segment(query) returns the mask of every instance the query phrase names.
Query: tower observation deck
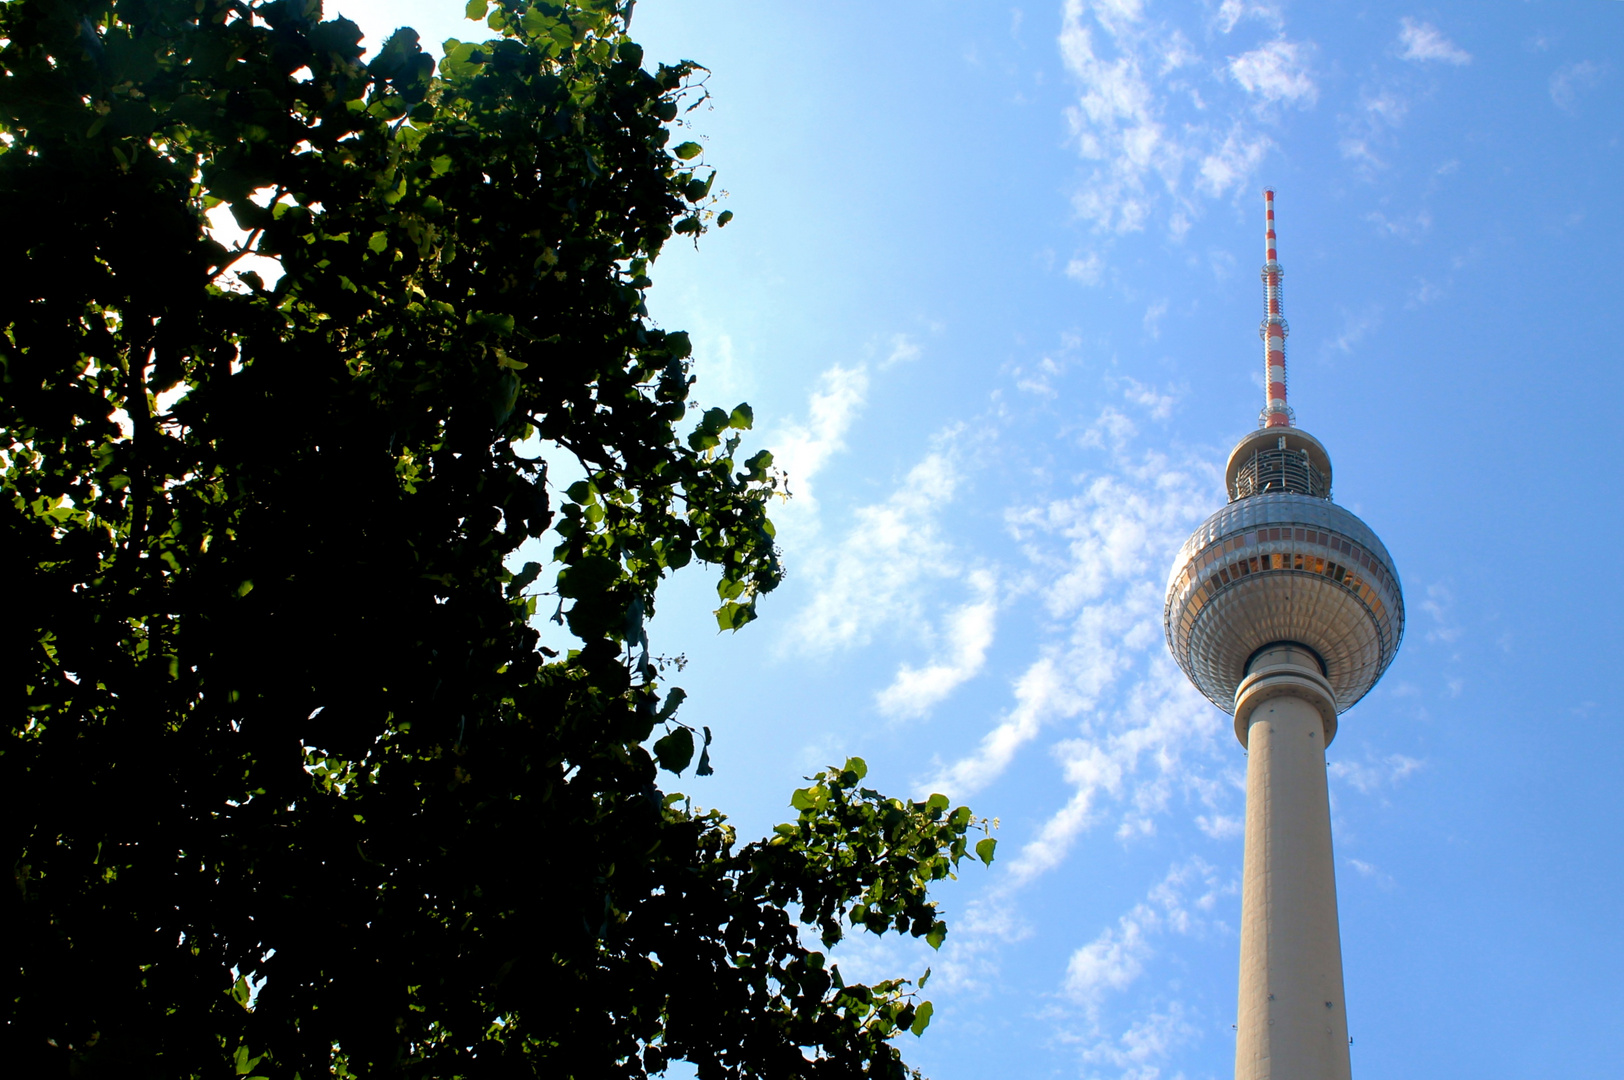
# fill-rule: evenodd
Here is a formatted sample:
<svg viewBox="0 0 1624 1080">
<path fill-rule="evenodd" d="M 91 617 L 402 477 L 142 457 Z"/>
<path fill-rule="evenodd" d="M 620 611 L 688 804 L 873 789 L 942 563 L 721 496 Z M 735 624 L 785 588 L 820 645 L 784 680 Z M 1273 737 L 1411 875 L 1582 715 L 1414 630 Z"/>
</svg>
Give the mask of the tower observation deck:
<svg viewBox="0 0 1624 1080">
<path fill-rule="evenodd" d="M 1260 329 L 1265 345 L 1267 399 L 1256 430 L 1239 440 L 1224 472 L 1229 502 L 1205 521 L 1183 545 L 1173 563 L 1164 608 L 1164 628 L 1173 656 L 1197 688 L 1225 712 L 1233 713 L 1236 736 L 1249 751 L 1236 1080 L 1349 1080 L 1350 1071 L 1324 753 L 1337 731 L 1339 716 L 1369 692 L 1396 655 L 1405 625 L 1402 590 L 1391 556 L 1367 524 L 1332 501 L 1332 463 L 1322 443 L 1296 426 L 1286 395 L 1285 337 L 1272 191 L 1266 191 L 1265 316 Z"/>
</svg>

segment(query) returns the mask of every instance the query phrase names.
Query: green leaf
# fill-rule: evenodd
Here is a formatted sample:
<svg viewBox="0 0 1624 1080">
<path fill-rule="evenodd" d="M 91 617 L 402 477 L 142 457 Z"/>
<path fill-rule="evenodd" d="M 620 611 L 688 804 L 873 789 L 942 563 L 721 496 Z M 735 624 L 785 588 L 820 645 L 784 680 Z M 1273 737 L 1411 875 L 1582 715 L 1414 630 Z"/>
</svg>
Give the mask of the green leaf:
<svg viewBox="0 0 1624 1080">
<path fill-rule="evenodd" d="M 384 231 L 376 231 L 369 237 L 368 248 L 374 252 L 381 253 L 388 247 L 388 234 Z"/>
<path fill-rule="evenodd" d="M 560 596 L 571 599 L 580 599 L 599 596 L 620 576 L 621 567 L 618 561 L 604 556 L 590 556 L 573 565 L 568 566 L 559 574 L 558 591 Z"/>
<path fill-rule="evenodd" d="M 673 687 L 667 694 L 656 717 L 656 722 L 665 722 L 671 718 L 687 697 L 685 690 L 679 687 Z M 707 728 L 707 746 L 709 741 Z"/>
<path fill-rule="evenodd" d="M 929 1000 L 921 1004 L 916 1008 L 913 1022 L 909 1028 L 910 1033 L 920 1037 L 929 1026 L 933 1013 L 933 1004 Z"/>
<path fill-rule="evenodd" d="M 717 214 L 716 223 L 719 228 L 725 226 L 734 219 L 734 212 L 730 210 L 725 210 Z"/>
<path fill-rule="evenodd" d="M 712 740 L 712 733 L 709 726 L 702 727 L 704 740 L 701 750 L 700 760 L 696 769 L 696 776 L 706 776 L 713 775 L 714 771 L 710 763 L 709 750 Z"/>
<path fill-rule="evenodd" d="M 739 403 L 729 416 L 728 422 L 731 429 L 748 430 L 753 427 L 753 411 L 749 403 Z"/>
<path fill-rule="evenodd" d="M 865 759 L 854 756 L 847 759 L 841 771 L 852 773 L 860 780 L 866 777 L 868 770 Z"/>
<path fill-rule="evenodd" d="M 538 578 L 543 568 L 541 564 L 534 561 L 526 562 L 518 574 L 514 575 L 508 586 L 507 592 L 510 597 L 515 597 L 519 595 Z"/>
<path fill-rule="evenodd" d="M 714 611 L 719 631 L 737 631 L 756 618 L 754 603 L 743 604 L 730 600 Z"/>
<path fill-rule="evenodd" d="M 695 747 L 692 731 L 684 727 L 679 727 L 655 742 L 655 754 L 662 768 L 679 775 L 690 763 L 694 755 Z"/>
<path fill-rule="evenodd" d="M 679 160 L 688 161 L 703 153 L 703 147 L 696 142 L 686 141 L 675 147 L 672 152 Z"/>
<path fill-rule="evenodd" d="M 975 853 L 987 866 L 992 864 L 997 843 L 995 838 L 988 837 L 979 841 L 975 846 Z"/>
<path fill-rule="evenodd" d="M 496 313 L 481 311 L 470 311 L 466 317 L 466 324 L 472 327 L 476 326 L 485 328 L 499 336 L 507 336 L 512 334 L 515 326 L 515 319 L 513 314 L 504 312 Z"/>
<path fill-rule="evenodd" d="M 932 925 L 926 936 L 927 943 L 934 949 L 939 949 L 947 934 L 948 930 L 947 924 L 943 921 L 937 920 Z"/>
<path fill-rule="evenodd" d="M 465 18 L 474 21 L 483 22 L 486 16 L 488 5 L 488 0 L 468 0 L 465 9 Z"/>
</svg>

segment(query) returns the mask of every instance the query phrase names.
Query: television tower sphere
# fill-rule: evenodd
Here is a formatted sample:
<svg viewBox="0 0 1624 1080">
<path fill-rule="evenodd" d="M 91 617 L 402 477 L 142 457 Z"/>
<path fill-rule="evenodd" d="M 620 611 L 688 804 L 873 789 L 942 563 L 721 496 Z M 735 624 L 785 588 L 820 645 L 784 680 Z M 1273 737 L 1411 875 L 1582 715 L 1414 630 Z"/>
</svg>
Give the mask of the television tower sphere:
<svg viewBox="0 0 1624 1080">
<path fill-rule="evenodd" d="M 1402 591 L 1391 557 L 1373 531 L 1358 517 L 1330 500 L 1331 462 L 1319 441 L 1293 426 L 1264 427 L 1242 439 L 1230 456 L 1225 476 L 1230 502 L 1207 519 L 1182 546 L 1174 562 L 1164 609 L 1164 628 L 1175 659 L 1200 691 L 1226 712 L 1235 712 L 1236 693 L 1256 655 L 1274 643 L 1290 643 L 1307 647 L 1330 685 L 1338 714 L 1353 705 L 1372 688 L 1397 653 L 1404 622 Z M 1327 730 L 1334 737 L 1334 715 Z"/>
</svg>

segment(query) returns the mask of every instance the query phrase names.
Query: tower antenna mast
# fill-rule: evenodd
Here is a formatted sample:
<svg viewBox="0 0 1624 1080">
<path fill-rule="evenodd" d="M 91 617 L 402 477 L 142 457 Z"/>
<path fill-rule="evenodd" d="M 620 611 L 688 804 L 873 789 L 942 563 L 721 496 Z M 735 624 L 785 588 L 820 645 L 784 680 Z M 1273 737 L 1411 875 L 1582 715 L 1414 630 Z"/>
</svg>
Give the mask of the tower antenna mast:
<svg viewBox="0 0 1624 1080">
<path fill-rule="evenodd" d="M 1290 331 L 1282 313 L 1282 286 L 1283 268 L 1277 258 L 1273 189 L 1266 189 L 1264 193 L 1266 208 L 1266 260 L 1261 273 L 1265 288 L 1265 316 L 1260 327 L 1260 335 L 1265 342 L 1266 382 L 1266 405 L 1260 417 L 1260 427 L 1294 427 L 1294 414 L 1287 403 L 1285 340 Z"/>
</svg>

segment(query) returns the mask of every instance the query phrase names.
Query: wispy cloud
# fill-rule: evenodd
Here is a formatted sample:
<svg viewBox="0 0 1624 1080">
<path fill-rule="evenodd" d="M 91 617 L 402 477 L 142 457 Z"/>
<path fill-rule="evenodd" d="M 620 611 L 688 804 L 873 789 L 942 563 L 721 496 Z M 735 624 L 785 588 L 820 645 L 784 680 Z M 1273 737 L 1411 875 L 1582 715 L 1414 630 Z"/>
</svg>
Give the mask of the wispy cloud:
<svg viewBox="0 0 1624 1080">
<path fill-rule="evenodd" d="M 806 420 L 782 427 L 772 440 L 775 460 L 788 477 L 796 499 L 790 505 L 803 514 L 814 513 L 817 506 L 810 482 L 832 457 L 845 448 L 844 438 L 852 423 L 866 402 L 870 378 L 865 365 L 846 367 L 837 364 L 824 371 L 809 400 Z"/>
<path fill-rule="evenodd" d="M 1226 0 L 1204 26 L 1171 7 L 1166 18 L 1151 14 L 1151 4 L 1126 0 L 1065 0 L 1059 42 L 1064 65 L 1078 85 L 1078 100 L 1066 111 L 1077 149 L 1091 166 L 1072 200 L 1078 216 L 1102 232 L 1122 234 L 1146 228 L 1160 211 L 1169 237 L 1182 240 L 1209 200 L 1225 198 L 1249 185 L 1276 143 L 1270 131 L 1283 108 L 1312 108 L 1321 92 L 1312 66 L 1314 43 L 1287 37 L 1279 4 Z M 1237 34 L 1246 22 L 1269 33 L 1266 39 L 1225 58 L 1204 57 L 1191 40 Z M 1175 15 L 1195 24 L 1187 29 L 1172 22 Z"/>
<path fill-rule="evenodd" d="M 1223 0 L 1219 7 L 1214 20 L 1214 25 L 1221 33 L 1230 34 L 1243 19 L 1255 19 L 1274 29 L 1278 30 L 1283 24 L 1283 16 L 1279 5 L 1274 3 L 1258 2 L 1248 2 L 1248 0 Z"/>
<path fill-rule="evenodd" d="M 1083 1042 L 1082 1059 L 1086 1065 L 1114 1067 L 1121 1070 L 1121 1080 L 1156 1080 L 1163 1075 L 1159 1063 L 1164 1062 L 1178 1049 L 1200 1038 L 1200 1029 L 1185 1017 L 1186 1009 L 1182 1002 L 1172 1001 L 1162 1008 L 1154 1010 L 1136 1020 L 1117 1036 L 1111 1037 L 1096 1033 L 1094 1038 Z M 1186 1075 L 1180 1071 L 1170 1080 L 1180 1080 Z"/>
<path fill-rule="evenodd" d="M 800 645 L 823 651 L 869 642 L 877 627 L 896 620 L 920 618 L 918 582 L 927 577 L 964 577 L 940 531 L 937 515 L 954 497 L 962 480 L 950 434 L 940 438 L 939 445 L 917 463 L 885 501 L 858 508 L 845 535 L 835 545 L 810 552 L 804 570 L 817 582 L 810 601 L 797 619 L 792 638 Z"/>
<path fill-rule="evenodd" d="M 1267 153 L 1275 145 L 1269 137 L 1250 130 L 1243 124 L 1236 123 L 1225 136 L 1223 142 L 1200 160 L 1198 175 L 1198 189 L 1216 198 L 1244 185 L 1258 169 Z"/>
<path fill-rule="evenodd" d="M 1170 415 L 1177 400 L 1176 396 L 1128 377 L 1123 377 L 1121 381 L 1124 395 L 1129 401 L 1145 409 L 1150 418 L 1160 420 L 1165 419 Z M 1167 307 L 1164 300 L 1153 308 L 1158 319 Z M 1151 312 L 1147 312 L 1147 321 Z"/>
<path fill-rule="evenodd" d="M 1075 1001 L 1096 1007 L 1107 992 L 1123 990 L 1143 973 L 1144 961 L 1151 951 L 1146 938 L 1145 922 L 1155 922 L 1155 913 L 1142 904 L 1120 918 L 1118 926 L 1103 931 L 1094 941 L 1076 950 L 1068 961 L 1064 990 Z"/>
<path fill-rule="evenodd" d="M 1382 155 L 1393 143 L 1393 132 L 1402 125 L 1410 109 L 1409 100 L 1391 87 L 1366 87 L 1362 90 L 1356 108 L 1338 115 L 1338 124 L 1341 134 L 1338 145 L 1342 156 L 1355 164 L 1366 179 L 1373 178 L 1377 171 L 1387 168 L 1387 162 Z"/>
<path fill-rule="evenodd" d="M 1185 784 L 1182 761 L 1212 744 L 1222 718 L 1180 678 L 1164 654 L 1160 623 L 1162 582 L 1175 547 L 1216 502 L 1215 481 L 1208 471 L 1133 446 L 1134 422 L 1116 407 L 1106 407 L 1091 429 L 1109 464 L 1100 474 L 1080 478 L 1076 494 L 1006 511 L 1008 531 L 1030 562 L 1029 579 L 1057 630 L 1014 681 L 1012 703 L 971 752 L 941 766 L 924 786 L 963 798 L 1001 777 L 1022 749 L 1052 725 L 1069 721 L 1079 726 L 1050 749 L 1073 793 L 1016 855 L 1008 872 L 1011 882 L 1024 882 L 1058 865 L 1075 837 L 1098 821 L 1105 798 L 1121 800 L 1121 822 L 1130 830 L 1143 831 L 1174 791 Z M 1171 398 L 1130 381 L 1126 395 L 1141 411 L 1161 412 L 1171 408 Z"/>
<path fill-rule="evenodd" d="M 1189 936 L 1205 933 L 1220 895 L 1234 890 L 1222 884 L 1218 870 L 1201 858 L 1195 857 L 1174 864 L 1163 879 L 1150 889 L 1145 899 L 1119 918 L 1116 926 L 1106 928 L 1091 942 L 1075 950 L 1069 959 L 1063 989 L 1070 999 L 1094 1011 L 1107 994 L 1127 989 L 1143 972 L 1145 963 L 1153 953 L 1153 938 L 1168 932 Z"/>
<path fill-rule="evenodd" d="M 891 336 L 889 340 L 889 350 L 879 366 L 883 370 L 918 359 L 922 354 L 922 349 L 918 342 L 907 334 L 898 333 Z"/>
<path fill-rule="evenodd" d="M 1318 97 L 1318 87 L 1311 72 L 1308 60 L 1309 49 L 1302 43 L 1289 41 L 1282 37 L 1230 60 L 1229 71 L 1236 81 L 1263 106 L 1290 105 L 1305 107 L 1314 104 Z"/>
<path fill-rule="evenodd" d="M 1607 72 L 1607 67 L 1588 60 L 1566 64 L 1551 75 L 1549 83 L 1549 92 L 1552 100 L 1559 108 L 1569 112 L 1575 112 L 1580 95 L 1598 86 Z"/>
<path fill-rule="evenodd" d="M 1078 256 L 1071 259 L 1066 266 L 1066 276 L 1086 286 L 1095 286 L 1102 283 L 1104 263 L 1098 252 L 1090 252 L 1085 256 Z"/>
<path fill-rule="evenodd" d="M 1349 858 L 1344 861 L 1362 877 L 1372 880 L 1380 887 L 1384 889 L 1392 889 L 1396 883 L 1393 877 L 1370 862 L 1354 858 Z"/>
<path fill-rule="evenodd" d="M 1405 16 L 1401 20 L 1398 41 L 1400 47 L 1399 56 L 1405 60 L 1419 62 L 1441 62 L 1459 66 L 1469 64 L 1472 58 L 1470 54 L 1452 42 L 1431 24 Z"/>
<path fill-rule="evenodd" d="M 1432 618 L 1432 624 L 1426 633 L 1426 641 L 1437 643 L 1452 644 L 1461 636 L 1461 628 L 1455 617 L 1453 591 L 1444 583 L 1435 583 L 1428 586 L 1425 597 L 1420 605 L 1422 611 Z"/>
<path fill-rule="evenodd" d="M 940 636 L 943 640 L 937 657 L 925 667 L 918 668 L 906 663 L 901 666 L 891 684 L 876 695 L 876 703 L 882 713 L 895 718 L 914 718 L 924 715 L 981 671 L 994 638 L 998 608 L 996 576 L 990 570 L 980 569 L 969 574 L 969 583 L 975 594 L 975 599 L 956 608 L 944 619 Z"/>
<path fill-rule="evenodd" d="M 1335 760 L 1328 767 L 1328 773 L 1332 778 L 1344 782 L 1362 794 L 1369 795 L 1384 787 L 1396 786 L 1424 766 L 1424 761 L 1401 754 L 1395 753 L 1379 757 L 1367 757 L 1365 761 Z"/>
<path fill-rule="evenodd" d="M 1102 1018 L 1107 1000 L 1128 990 L 1144 977 L 1157 951 L 1157 939 L 1169 934 L 1200 938 L 1219 925 L 1212 916 L 1219 897 L 1237 892 L 1236 882 L 1222 883 L 1217 869 L 1198 857 L 1175 863 L 1145 897 L 1089 943 L 1076 949 L 1069 959 L 1062 987 L 1062 999 L 1081 1009 L 1081 1018 L 1061 1007 L 1050 1014 L 1057 1022 L 1056 1041 L 1076 1048 L 1088 1078 L 1101 1077 L 1100 1068 L 1118 1069 L 1122 1080 L 1156 1080 L 1163 1075 L 1163 1067 L 1179 1049 L 1201 1038 L 1200 1028 L 1189 1020 L 1185 1003 L 1154 992 L 1151 1006 L 1139 1009 L 1127 1026 L 1108 1025 Z"/>
<path fill-rule="evenodd" d="M 1346 355 L 1351 355 L 1357 345 L 1381 324 L 1381 311 L 1379 306 L 1372 305 L 1358 312 L 1343 310 L 1341 314 L 1341 325 L 1334 338 L 1329 339 L 1327 349 Z"/>
<path fill-rule="evenodd" d="M 1056 743 L 1051 753 L 1062 764 L 1064 779 L 1073 791 L 1069 800 L 1043 823 L 1036 836 L 1021 848 L 1008 868 L 1009 881 L 1020 886 L 1060 865 L 1078 837 L 1106 816 L 1105 801 L 1108 797 L 1120 840 L 1156 832 L 1156 819 L 1166 812 L 1174 795 L 1182 791 L 1209 810 L 1228 801 L 1232 793 L 1216 778 L 1224 763 L 1220 748 L 1227 749 L 1221 715 L 1184 682 L 1169 659 L 1157 657 L 1128 692 L 1126 706 L 1085 718 L 1079 736 Z"/>
<path fill-rule="evenodd" d="M 1387 236 L 1412 242 L 1418 242 L 1431 230 L 1433 219 L 1429 210 L 1422 208 L 1394 219 L 1379 211 L 1374 211 L 1366 215 L 1366 220 L 1375 225 L 1378 231 Z"/>
<path fill-rule="evenodd" d="M 1148 13 L 1149 5 L 1134 0 L 1065 0 L 1059 46 L 1065 67 L 1078 86 L 1078 99 L 1066 110 L 1074 142 L 1090 169 L 1073 198 L 1076 213 L 1102 232 L 1124 234 L 1145 228 L 1158 204 L 1166 202 L 1166 230 L 1177 240 L 1201 212 L 1201 198 L 1222 198 L 1249 182 L 1274 142 L 1260 126 L 1282 106 L 1311 107 L 1319 90 L 1309 64 L 1312 44 L 1288 40 L 1281 32 L 1219 66 L 1202 58 L 1183 29 Z M 1278 8 L 1270 4 L 1224 3 L 1213 26 L 1226 35 L 1250 17 L 1278 32 L 1281 25 Z"/>
<path fill-rule="evenodd" d="M 1167 311 L 1169 304 L 1168 300 L 1164 298 L 1148 306 L 1143 317 L 1143 325 L 1146 332 L 1153 340 L 1160 337 L 1160 321 Z"/>
</svg>

